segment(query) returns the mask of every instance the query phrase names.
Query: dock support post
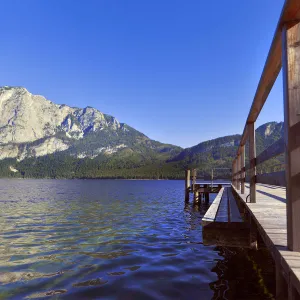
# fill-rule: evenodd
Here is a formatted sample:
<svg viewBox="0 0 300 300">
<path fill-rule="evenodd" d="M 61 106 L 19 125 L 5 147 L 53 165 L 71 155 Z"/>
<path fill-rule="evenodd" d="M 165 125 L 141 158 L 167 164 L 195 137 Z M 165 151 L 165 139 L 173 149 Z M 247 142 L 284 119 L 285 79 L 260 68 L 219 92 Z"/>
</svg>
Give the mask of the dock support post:
<svg viewBox="0 0 300 300">
<path fill-rule="evenodd" d="M 234 187 L 234 159 L 232 162 L 232 184 Z"/>
<path fill-rule="evenodd" d="M 240 176 L 241 182 L 241 194 L 244 194 L 245 192 L 245 146 L 242 146 L 241 149 L 241 170 L 242 172 Z"/>
<path fill-rule="evenodd" d="M 284 102 L 284 133 L 285 155 L 286 192 L 287 206 L 287 240 L 288 248 L 293 251 L 300 251 L 300 220 L 299 216 L 300 212 L 300 129 L 300 22 L 297 23 L 285 24 L 282 31 L 282 62 L 283 80 Z"/>
<path fill-rule="evenodd" d="M 199 191 L 196 191 L 195 189 L 194 194 L 194 204 L 198 204 L 199 202 L 200 197 L 199 196 Z"/>
<path fill-rule="evenodd" d="M 192 191 L 195 192 L 196 177 L 196 169 L 193 169 L 192 172 Z"/>
<path fill-rule="evenodd" d="M 204 191 L 206 192 L 204 192 L 205 198 L 205 203 L 208 204 L 209 202 L 209 192 Z M 208 188 L 208 184 L 205 184 L 204 187 L 205 190 L 209 189 Z"/>
<path fill-rule="evenodd" d="M 222 188 L 222 184 L 218 184 L 218 193 Z"/>
<path fill-rule="evenodd" d="M 236 174 L 235 176 L 236 170 L 236 161 L 234 158 L 233 163 L 232 169 L 233 179 L 233 186 L 236 188 L 237 187 L 236 182 Z"/>
<path fill-rule="evenodd" d="M 249 140 L 249 154 L 250 168 L 249 172 L 250 178 L 250 202 L 252 203 L 256 203 L 256 151 L 255 132 L 255 124 L 254 122 L 248 124 Z"/>
<path fill-rule="evenodd" d="M 236 172 L 240 172 L 241 166 L 241 155 L 238 155 L 237 157 L 237 161 L 236 166 L 237 164 L 236 171 Z M 237 189 L 240 190 L 241 186 L 240 178 L 240 174 L 237 174 Z"/>
<path fill-rule="evenodd" d="M 186 170 L 185 171 L 185 202 L 189 202 L 190 185 L 190 170 L 188 169 Z"/>
</svg>

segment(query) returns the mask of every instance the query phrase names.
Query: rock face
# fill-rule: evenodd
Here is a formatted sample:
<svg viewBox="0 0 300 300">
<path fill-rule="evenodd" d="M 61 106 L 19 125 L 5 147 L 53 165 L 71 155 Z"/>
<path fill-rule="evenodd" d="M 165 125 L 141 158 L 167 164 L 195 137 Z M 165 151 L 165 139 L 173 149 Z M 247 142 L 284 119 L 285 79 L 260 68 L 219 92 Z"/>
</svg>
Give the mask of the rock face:
<svg viewBox="0 0 300 300">
<path fill-rule="evenodd" d="M 119 151 L 125 148 L 135 148 L 136 151 L 144 151 L 148 149 L 159 152 L 178 150 L 180 148 L 170 145 L 165 145 L 154 141 L 124 123 L 120 123 L 116 118 L 105 114 L 92 107 L 80 108 L 76 108 L 65 105 L 58 105 L 48 100 L 42 96 L 32 94 L 22 87 L 6 87 L 0 87 L 0 159 L 9 158 L 16 158 L 20 161 L 26 158 L 44 156 L 55 152 L 68 151 L 69 155 L 79 158 L 94 158 L 100 155 L 110 155 Z"/>
<path fill-rule="evenodd" d="M 274 134 L 277 135 L 282 135 L 283 133 L 284 128 L 283 127 L 283 122 L 278 122 L 280 123 L 274 122 L 268 122 L 268 123 L 261 125 L 257 130 L 260 135 L 264 138 L 267 139 L 271 137 L 271 139 Z"/>
<path fill-rule="evenodd" d="M 62 131 L 66 133 L 68 137 L 77 139 L 81 138 L 90 131 L 100 130 L 106 127 L 110 127 L 116 129 L 120 127 L 120 123 L 115 118 L 108 116 L 93 108 L 89 107 L 83 109 L 70 107 L 65 105 L 57 105 L 42 96 L 30 94 L 25 88 L 21 87 L 12 88 L 8 87 L 0 88 L 0 144 L 17 143 L 26 143 L 35 141 L 42 138 L 55 135 L 58 131 Z"/>
<path fill-rule="evenodd" d="M 91 132 L 96 132 L 104 129 L 119 130 L 122 126 L 114 117 L 106 115 L 91 107 L 87 107 L 83 109 L 70 107 L 66 105 L 58 105 L 48 100 L 42 96 L 32 94 L 22 87 L 0 87 L 0 159 L 9 158 L 17 158 L 21 160 L 27 157 L 37 156 L 41 156 L 68 149 L 72 144 L 72 140 L 82 139 L 86 135 Z M 63 134 L 69 139 L 63 140 L 56 135 Z"/>
</svg>

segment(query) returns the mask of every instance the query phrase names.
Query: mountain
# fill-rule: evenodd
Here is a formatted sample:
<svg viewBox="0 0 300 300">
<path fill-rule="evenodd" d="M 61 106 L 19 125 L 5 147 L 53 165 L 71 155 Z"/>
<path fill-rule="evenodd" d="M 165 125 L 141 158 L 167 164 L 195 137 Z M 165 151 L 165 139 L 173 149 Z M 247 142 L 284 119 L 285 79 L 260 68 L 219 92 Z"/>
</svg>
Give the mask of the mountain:
<svg viewBox="0 0 300 300">
<path fill-rule="evenodd" d="M 219 138 L 203 142 L 197 145 L 190 148 L 185 149 L 176 156 L 170 161 L 184 161 L 188 164 L 197 164 L 205 160 L 213 159 L 215 161 L 219 160 L 220 161 L 224 161 L 229 157 L 233 157 L 236 153 L 237 147 L 240 141 L 241 135 L 232 135 L 228 136 L 222 137 Z"/>
<path fill-rule="evenodd" d="M 200 143 L 197 145 L 183 150 L 179 154 L 168 160 L 168 164 L 175 163 L 180 164 L 184 170 L 186 167 L 199 169 L 199 175 L 210 176 L 212 168 L 215 168 L 215 175 L 222 177 L 230 177 L 230 171 L 232 164 L 232 160 L 236 157 L 236 153 L 241 139 L 241 135 L 237 134 L 218 138 Z M 269 122 L 259 126 L 256 130 L 256 145 L 257 155 L 270 146 L 283 136 L 283 122 Z M 273 171 L 273 166 L 280 164 L 284 161 L 282 154 L 258 166 L 258 172 L 268 172 Z M 248 159 L 248 144 L 246 144 L 246 163 Z"/>
<path fill-rule="evenodd" d="M 172 159 L 172 161 L 179 161 L 184 160 L 188 164 L 202 163 L 202 159 L 207 160 L 212 159 L 212 160 L 221 164 L 225 162 L 230 158 L 235 157 L 237 149 L 240 143 L 241 135 L 237 134 L 218 138 L 211 140 L 203 142 L 197 145 L 190 148 L 185 149 Z M 269 122 L 262 125 L 256 129 L 256 144 L 257 154 L 261 153 L 261 152 L 283 136 L 283 122 Z M 247 150 L 246 152 L 246 158 L 247 156 Z M 248 149 L 246 146 L 246 150 Z"/>
<path fill-rule="evenodd" d="M 118 152 L 129 153 L 134 152 L 140 155 L 145 154 L 147 159 L 156 156 L 166 158 L 179 152 L 182 148 L 175 146 L 161 143 L 152 140 L 140 132 L 125 124 L 120 122 L 115 118 L 109 115 L 103 113 L 94 108 L 90 107 L 82 108 L 70 107 L 66 105 L 57 105 L 42 96 L 30 94 L 24 87 L 2 87 L 0 90 L 0 159 L 9 158 L 16 158 L 19 162 L 27 158 L 43 156 L 63 151 L 69 155 L 76 158 L 94 158 L 100 155 L 110 155 Z"/>
<path fill-rule="evenodd" d="M 283 137 L 284 130 L 283 126 L 283 122 L 278 122 L 280 123 L 274 122 L 269 122 L 265 124 L 264 124 L 257 128 L 256 133 L 256 138 L 257 154 L 261 153 L 263 150 L 270 146 L 276 141 L 282 137 Z"/>
<path fill-rule="evenodd" d="M 230 177 L 230 168 L 241 138 L 239 134 L 222 137 L 200 143 L 195 146 L 185 149 L 173 145 L 165 144 L 152 140 L 142 133 L 110 116 L 103 113 L 92 107 L 78 108 L 55 104 L 42 96 L 33 95 L 24 88 L 20 87 L 1 87 L 0 92 L 0 177 L 56 178 L 183 178 L 185 168 L 197 168 L 199 176 L 210 176 L 211 170 L 215 168 L 215 177 Z M 281 137 L 283 133 L 283 123 L 269 122 L 257 128 L 256 133 L 257 150 L 258 154 Z M 283 161 L 283 157 L 279 156 L 263 164 L 258 170 L 271 171 L 273 165 Z"/>
</svg>

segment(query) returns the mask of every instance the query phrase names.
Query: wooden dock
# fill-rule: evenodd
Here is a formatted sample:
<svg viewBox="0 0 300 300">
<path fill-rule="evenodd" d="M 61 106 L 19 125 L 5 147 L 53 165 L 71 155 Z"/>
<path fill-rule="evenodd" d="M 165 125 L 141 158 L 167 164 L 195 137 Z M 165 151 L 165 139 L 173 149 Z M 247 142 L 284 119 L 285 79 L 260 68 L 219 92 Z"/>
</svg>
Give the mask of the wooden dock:
<svg viewBox="0 0 300 300">
<path fill-rule="evenodd" d="M 255 226 L 273 255 L 276 266 L 276 299 L 300 299 L 300 177 L 300 0 L 286 0 L 281 13 L 267 59 L 247 118 L 236 157 L 233 161 L 232 168 L 232 188 L 237 197 L 237 201 L 244 205 L 246 221 Z M 284 136 L 257 156 L 256 153 L 255 123 L 281 70 L 283 81 L 284 131 Z M 257 174 L 257 166 L 282 153 L 285 158 L 284 169 L 280 172 Z M 245 146 L 248 145 L 248 157 L 249 163 L 246 164 Z M 245 183 L 247 175 L 249 179 L 249 185 Z M 250 203 L 246 203 L 247 197 Z"/>
<path fill-rule="evenodd" d="M 202 225 L 203 245 L 214 245 L 229 247 L 245 247 L 250 248 L 252 247 L 251 238 L 251 228 L 249 224 L 243 220 L 236 201 L 233 195 L 231 187 L 226 187 L 221 189 L 211 205 L 202 219 Z"/>
<path fill-rule="evenodd" d="M 270 251 L 274 259 L 276 267 L 276 299 L 287 299 L 291 300 L 300 299 L 300 0 L 285 0 L 270 49 L 245 125 L 236 156 L 233 160 L 232 167 L 232 185 L 230 189 L 234 196 L 235 200 L 227 196 L 227 200 L 223 201 L 224 193 L 216 198 L 203 220 L 203 233 L 205 238 L 205 230 L 209 233 L 210 228 L 219 229 L 219 232 L 210 231 L 214 243 L 222 245 L 226 240 L 231 221 L 228 216 L 226 222 L 226 213 L 229 217 L 231 207 L 235 207 L 234 200 L 242 217 L 247 242 L 249 236 L 251 246 L 257 246 L 256 238 L 260 235 L 263 241 Z M 282 68 L 283 82 L 284 130 L 284 136 L 262 152 L 256 155 L 255 123 Z M 283 153 L 285 158 L 284 168 L 280 172 L 257 174 L 257 166 Z M 194 191 L 194 199 L 197 199 L 197 191 L 194 180 L 192 187 L 186 182 L 186 200 L 190 191 Z M 227 207 L 227 211 L 222 216 L 222 210 Z M 241 226 L 238 221 L 234 226 Z M 248 177 L 250 183 L 245 183 Z M 244 152 L 248 148 L 248 155 Z M 223 187 L 218 187 L 220 192 Z M 237 242 L 237 238 L 232 238 Z"/>
<path fill-rule="evenodd" d="M 228 181 L 229 182 L 221 182 L 219 181 L 215 182 L 211 181 L 210 183 L 206 182 L 197 182 L 196 178 L 197 176 L 197 169 L 192 169 L 192 173 L 190 169 L 186 169 L 185 172 L 185 202 L 189 202 L 191 192 L 193 194 L 194 204 L 196 204 L 202 201 L 202 200 L 206 202 L 208 205 L 209 201 L 209 194 L 212 193 L 214 194 L 219 192 L 224 186 L 229 186 L 232 184 Z"/>
<path fill-rule="evenodd" d="M 287 236 L 286 188 L 278 186 L 262 184 L 256 184 L 256 203 L 246 202 L 250 191 L 250 185 L 245 183 L 245 193 L 243 194 L 234 187 L 232 187 L 238 198 L 244 205 L 247 213 L 249 214 L 252 221 L 256 226 L 257 230 L 265 244 L 270 251 L 276 264 L 276 279 L 277 299 L 299 299 L 300 291 L 300 252 L 292 251 L 288 249 Z"/>
<path fill-rule="evenodd" d="M 244 194 L 234 186 L 222 188 L 210 206 L 202 220 L 203 232 L 203 243 L 206 245 L 214 244 L 219 246 L 257 248 L 257 235 L 259 234 L 263 242 L 270 252 L 276 264 L 276 299 L 300 299 L 300 252 L 289 250 L 287 240 L 287 214 L 286 187 L 263 184 L 256 184 L 256 203 L 250 203 L 250 184 L 246 183 L 244 187 Z M 235 197 L 231 197 L 230 190 L 232 193 Z"/>
</svg>

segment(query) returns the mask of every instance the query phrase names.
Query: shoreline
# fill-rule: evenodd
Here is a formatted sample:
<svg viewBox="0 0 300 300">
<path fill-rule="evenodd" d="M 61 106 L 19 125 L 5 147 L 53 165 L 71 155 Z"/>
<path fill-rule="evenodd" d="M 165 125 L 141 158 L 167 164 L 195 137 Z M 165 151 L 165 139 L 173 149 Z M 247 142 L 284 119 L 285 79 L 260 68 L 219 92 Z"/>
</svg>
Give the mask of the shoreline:
<svg viewBox="0 0 300 300">
<path fill-rule="evenodd" d="M 168 179 L 159 179 L 143 178 L 139 179 L 131 178 L 126 179 L 124 178 L 46 178 L 48 177 L 42 178 L 31 178 L 13 177 L 0 177 L 0 180 L 113 180 L 132 181 L 173 181 L 178 180 L 182 181 L 186 180 L 184 178 Z M 212 181 L 215 182 L 230 182 L 230 180 L 224 179 L 216 179 Z M 197 181 L 205 182 L 210 183 L 211 181 L 212 180 L 197 179 Z"/>
</svg>

